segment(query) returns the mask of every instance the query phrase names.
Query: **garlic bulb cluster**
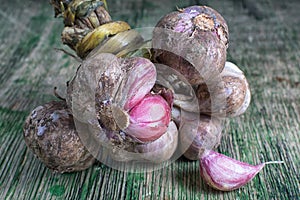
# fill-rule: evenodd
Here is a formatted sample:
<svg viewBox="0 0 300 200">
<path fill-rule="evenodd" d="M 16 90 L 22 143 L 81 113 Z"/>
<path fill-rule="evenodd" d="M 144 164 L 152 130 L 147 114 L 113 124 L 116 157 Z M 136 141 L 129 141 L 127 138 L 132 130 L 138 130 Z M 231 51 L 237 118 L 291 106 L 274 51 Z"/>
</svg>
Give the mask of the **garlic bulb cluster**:
<svg viewBox="0 0 300 200">
<path fill-rule="evenodd" d="M 189 159 L 200 161 L 201 176 L 208 184 L 217 189 L 226 191 L 238 188 L 252 179 L 264 165 L 252 166 L 229 158 L 213 151 L 220 143 L 223 122 L 225 118 L 238 116 L 244 113 L 250 104 L 251 96 L 249 85 L 243 72 L 234 64 L 226 61 L 226 57 L 229 39 L 228 27 L 223 17 L 214 9 L 204 6 L 191 6 L 168 14 L 159 21 L 153 31 L 151 46 L 136 30 L 132 30 L 125 21 L 112 21 L 106 9 L 106 1 L 74 0 L 51 0 L 56 16 L 63 15 L 65 27 L 62 34 L 62 41 L 73 49 L 79 57 L 83 59 L 74 76 L 67 84 L 67 97 L 65 101 L 51 102 L 35 109 L 26 120 L 24 127 L 24 137 L 27 145 L 46 166 L 61 173 L 82 170 L 92 165 L 96 159 L 113 168 L 126 171 L 154 170 L 166 166 L 183 155 Z M 146 49 L 147 53 L 138 52 Z M 232 165 L 235 169 L 229 170 Z"/>
<path fill-rule="evenodd" d="M 184 109 L 180 104 L 176 104 L 176 97 L 174 105 L 182 109 L 173 108 L 172 113 L 175 122 L 179 125 L 187 119 L 180 117 L 183 112 L 188 112 L 187 116 L 192 116 L 199 115 L 200 119 L 197 130 L 195 134 L 184 134 L 179 130 L 179 145 L 181 150 L 188 159 L 200 161 L 200 169 L 202 178 L 212 187 L 219 190 L 228 191 L 236 189 L 244 185 L 252 179 L 263 167 L 265 163 L 255 166 L 235 160 L 213 151 L 220 143 L 222 128 L 222 120 L 229 117 L 235 117 L 243 114 L 247 109 L 250 103 L 251 98 L 251 94 L 248 82 L 243 72 L 234 64 L 226 61 L 229 34 L 227 24 L 221 15 L 216 11 L 208 7 L 202 6 L 191 6 L 168 14 L 160 20 L 153 31 L 152 50 L 154 62 L 164 64 L 172 68 L 182 74 L 192 86 L 196 94 L 199 107 L 199 112 Z M 190 144 L 187 149 L 185 144 Z"/>
</svg>

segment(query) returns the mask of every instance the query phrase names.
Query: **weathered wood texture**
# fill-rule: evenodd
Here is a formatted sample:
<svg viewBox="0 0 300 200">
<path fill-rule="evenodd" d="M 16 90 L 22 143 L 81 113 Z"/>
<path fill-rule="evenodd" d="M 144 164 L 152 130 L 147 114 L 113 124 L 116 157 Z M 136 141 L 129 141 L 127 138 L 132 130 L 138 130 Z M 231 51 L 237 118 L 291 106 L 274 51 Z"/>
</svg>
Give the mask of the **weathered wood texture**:
<svg viewBox="0 0 300 200">
<path fill-rule="evenodd" d="M 0 16 L 0 117 L 0 199 L 282 199 L 300 199 L 299 177 L 300 159 L 300 63 L 300 19 L 299 15 L 300 5 L 297 0 L 278 1 L 264 0 L 189 1 L 155 0 L 108 0 L 110 10 L 114 19 L 123 19 L 135 27 L 143 27 L 154 26 L 157 20 L 164 14 L 179 7 L 195 4 L 207 3 L 221 13 L 228 22 L 230 31 L 230 43 L 228 59 L 240 66 L 248 78 L 253 96 L 249 110 L 241 117 L 227 120 L 219 151 L 234 158 L 254 164 L 274 160 L 283 160 L 284 164 L 267 166 L 247 186 L 232 192 L 222 192 L 214 191 L 203 183 L 199 174 L 199 164 L 182 159 L 161 170 L 150 173 L 137 174 L 120 172 L 98 163 L 84 172 L 59 175 L 51 172 L 27 149 L 22 136 L 22 128 L 25 118 L 33 108 L 54 98 L 52 92 L 54 85 L 59 88 L 59 93 L 63 95 L 65 90 L 65 82 L 72 77 L 78 64 L 70 57 L 53 48 L 63 48 L 60 39 L 60 33 L 63 27 L 60 19 L 54 19 L 51 7 L 47 1 L 27 0 L 1 1 Z"/>
</svg>

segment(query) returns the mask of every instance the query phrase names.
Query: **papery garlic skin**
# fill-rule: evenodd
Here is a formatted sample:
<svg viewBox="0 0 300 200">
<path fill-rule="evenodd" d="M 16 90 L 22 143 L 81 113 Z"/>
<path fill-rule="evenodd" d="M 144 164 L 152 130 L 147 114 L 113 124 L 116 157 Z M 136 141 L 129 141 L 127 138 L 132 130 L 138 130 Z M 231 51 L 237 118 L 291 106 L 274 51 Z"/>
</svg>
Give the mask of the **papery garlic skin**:
<svg viewBox="0 0 300 200">
<path fill-rule="evenodd" d="M 159 95 L 155 94 L 150 94 L 146 96 L 137 104 L 129 111 L 130 121 L 129 125 L 124 131 L 128 134 L 144 142 L 152 141 L 158 138 L 165 133 L 167 129 L 171 119 L 171 109 L 165 99 Z"/>
<path fill-rule="evenodd" d="M 214 188 L 218 190 L 225 191 L 229 191 L 237 189 L 241 187 L 246 184 L 254 178 L 257 173 L 265 166 L 265 163 L 260 164 L 255 166 L 239 161 L 235 160 L 231 158 L 211 150 L 205 150 L 200 159 L 200 172 L 201 176 L 205 181 L 209 185 Z"/>
</svg>

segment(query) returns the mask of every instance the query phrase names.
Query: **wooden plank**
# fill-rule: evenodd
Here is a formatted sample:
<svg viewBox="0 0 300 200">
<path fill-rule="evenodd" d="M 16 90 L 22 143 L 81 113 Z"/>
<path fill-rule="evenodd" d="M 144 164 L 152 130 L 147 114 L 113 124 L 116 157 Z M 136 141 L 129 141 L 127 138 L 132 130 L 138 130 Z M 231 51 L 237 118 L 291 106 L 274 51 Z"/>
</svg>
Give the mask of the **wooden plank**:
<svg viewBox="0 0 300 200">
<path fill-rule="evenodd" d="M 22 137 L 22 126 L 27 115 L 33 108 L 54 98 L 52 92 L 54 86 L 59 86 L 59 92 L 64 96 L 66 82 L 74 73 L 78 64 L 75 60 L 59 52 L 52 50 L 56 47 L 62 48 L 60 37 L 62 26 L 60 19 L 53 19 L 53 12 L 47 2 L 21 1 L 14 0 L 1 3 L 0 14 L 0 26 L 3 27 L 0 32 L 0 89 L 0 199 L 168 199 L 297 199 L 300 195 L 299 175 L 300 131 L 300 49 L 298 13 L 300 6 L 296 0 L 280 2 L 267 0 L 251 1 L 206 1 L 210 5 L 221 13 L 228 22 L 230 31 L 230 45 L 227 58 L 239 65 L 245 72 L 253 94 L 250 108 L 243 116 L 226 121 L 222 140 L 219 151 L 234 158 L 254 164 L 274 160 L 282 160 L 286 163 L 279 165 L 268 165 L 247 186 L 232 192 L 219 192 L 208 187 L 200 178 L 198 162 L 192 162 L 182 158 L 169 166 L 157 171 L 137 174 L 118 171 L 98 163 L 86 171 L 68 174 L 54 174 L 48 169 L 27 149 Z M 115 19 L 126 20 L 134 27 L 144 27 L 153 26 L 166 13 L 176 8 L 205 1 L 186 1 L 131 0 L 125 1 L 113 0 L 108 2 L 111 13 Z M 264 12 L 262 18 L 257 17 L 252 7 Z M 7 10 L 14 10 L 10 14 Z"/>
</svg>

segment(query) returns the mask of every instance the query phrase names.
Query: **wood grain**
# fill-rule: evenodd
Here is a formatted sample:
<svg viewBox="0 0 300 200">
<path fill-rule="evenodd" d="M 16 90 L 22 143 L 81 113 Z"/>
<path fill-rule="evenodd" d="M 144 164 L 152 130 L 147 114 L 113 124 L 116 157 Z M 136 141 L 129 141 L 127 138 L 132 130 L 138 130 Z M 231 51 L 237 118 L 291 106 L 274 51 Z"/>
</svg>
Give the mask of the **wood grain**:
<svg viewBox="0 0 300 200">
<path fill-rule="evenodd" d="M 219 192 L 208 187 L 200 178 L 198 162 L 192 162 L 182 158 L 165 168 L 149 173 L 126 173 L 112 169 L 100 163 L 85 171 L 62 175 L 53 173 L 34 157 L 23 141 L 22 128 L 25 118 L 33 108 L 54 98 L 52 89 L 55 85 L 59 88 L 58 92 L 64 97 L 66 83 L 74 74 L 78 64 L 75 60 L 59 51 L 55 51 L 54 48 L 66 48 L 61 44 L 60 35 L 62 28 L 61 19 L 54 19 L 51 7 L 46 1 L 28 1 L 13 0 L 1 2 L 0 17 L 0 118 L 0 199 L 144 199 L 200 199 L 300 199 L 299 175 L 300 161 L 300 53 L 300 30 L 298 13 L 300 9 L 300 5 L 297 0 L 277 1 L 265 0 L 229 1 L 186 1 L 130 0 L 126 1 L 116 0 L 108 1 L 110 11 L 114 19 L 121 19 L 127 21 L 134 27 L 151 27 L 166 13 L 180 7 L 204 2 L 220 12 L 228 22 L 230 33 L 230 45 L 227 58 L 238 65 L 245 73 L 251 87 L 252 99 L 249 109 L 243 116 L 226 121 L 222 141 L 218 151 L 235 158 L 252 164 L 281 159 L 285 164 L 277 165 L 267 165 L 248 185 L 233 192 Z"/>
</svg>

